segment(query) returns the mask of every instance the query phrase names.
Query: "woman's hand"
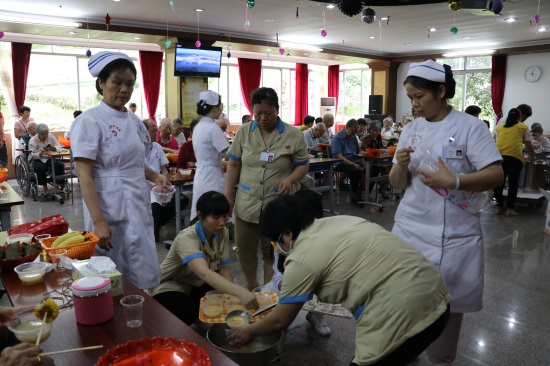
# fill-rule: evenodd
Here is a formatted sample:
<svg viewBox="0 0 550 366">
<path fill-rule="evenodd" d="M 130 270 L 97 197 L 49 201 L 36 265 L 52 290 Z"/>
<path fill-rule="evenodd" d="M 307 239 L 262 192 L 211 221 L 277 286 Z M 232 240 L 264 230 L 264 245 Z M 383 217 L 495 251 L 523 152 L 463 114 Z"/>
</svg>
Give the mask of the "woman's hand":
<svg viewBox="0 0 550 366">
<path fill-rule="evenodd" d="M 170 186 L 171 184 L 168 178 L 162 174 L 157 174 L 155 180 L 155 184 L 158 186 Z"/>
<path fill-rule="evenodd" d="M 454 174 L 450 172 L 443 161 L 441 157 L 438 157 L 439 169 L 437 172 L 431 172 L 420 170 L 416 173 L 425 176 L 419 180 L 426 185 L 431 188 L 437 189 L 438 188 L 453 189 L 456 185 L 456 178 Z"/>
<path fill-rule="evenodd" d="M 397 150 L 396 155 L 397 164 L 404 169 L 407 170 L 410 162 L 411 161 L 410 154 L 410 153 L 415 152 L 413 148 L 409 146 L 402 149 Z"/>
<path fill-rule="evenodd" d="M 109 225 L 106 221 L 101 221 L 94 224 L 94 232 L 99 238 L 98 246 L 103 249 L 108 251 L 114 247 L 111 240 L 111 231 Z"/>
<path fill-rule="evenodd" d="M 243 288 L 243 292 L 242 290 L 238 295 L 239 298 L 241 302 L 245 307 L 248 310 L 254 310 L 259 308 L 259 304 L 256 297 L 252 292 L 248 291 Z"/>
<path fill-rule="evenodd" d="M 11 321 L 16 319 L 17 318 L 18 308 L 10 307 L 2 307 L 4 306 L 0 307 L 0 326 L 4 326 Z"/>
<path fill-rule="evenodd" d="M 231 345 L 237 348 L 238 348 L 251 342 L 253 338 L 252 334 L 250 330 L 250 325 L 246 325 L 240 327 L 232 334 L 227 338 L 227 342 Z"/>
<path fill-rule="evenodd" d="M 292 191 L 293 184 L 292 180 L 288 177 L 287 177 L 280 182 L 278 186 L 277 195 L 283 195 L 290 194 Z"/>
<path fill-rule="evenodd" d="M 33 344 L 27 343 L 22 343 L 12 347 L 8 347 L 4 349 L 0 355 L 0 365 L 7 366 L 25 366 L 34 365 L 53 364 L 52 362 L 48 363 L 42 363 L 43 359 L 37 355 L 43 352 L 39 347 Z"/>
</svg>

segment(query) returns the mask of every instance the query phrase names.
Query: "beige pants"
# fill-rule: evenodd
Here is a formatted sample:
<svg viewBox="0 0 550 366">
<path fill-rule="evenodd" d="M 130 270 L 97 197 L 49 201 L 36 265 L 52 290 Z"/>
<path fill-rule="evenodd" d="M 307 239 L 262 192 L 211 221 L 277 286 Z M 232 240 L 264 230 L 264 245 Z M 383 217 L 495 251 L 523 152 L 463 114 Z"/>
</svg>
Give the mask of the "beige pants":
<svg viewBox="0 0 550 366">
<path fill-rule="evenodd" d="M 463 313 L 451 313 L 447 324 L 443 332 L 426 350 L 429 360 L 432 366 L 447 366 L 452 365 L 456 357 L 460 331 L 463 319 Z"/>
</svg>

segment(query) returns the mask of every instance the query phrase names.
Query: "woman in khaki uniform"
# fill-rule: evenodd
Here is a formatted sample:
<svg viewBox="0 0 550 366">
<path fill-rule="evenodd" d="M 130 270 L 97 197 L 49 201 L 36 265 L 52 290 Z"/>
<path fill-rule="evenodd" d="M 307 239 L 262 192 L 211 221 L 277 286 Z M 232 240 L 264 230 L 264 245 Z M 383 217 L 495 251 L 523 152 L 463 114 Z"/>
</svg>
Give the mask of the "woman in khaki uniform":
<svg viewBox="0 0 550 366">
<path fill-rule="evenodd" d="M 297 315 L 305 302 L 309 300 L 316 294 L 321 302 L 340 303 L 352 313 L 357 321 L 355 356 L 351 365 L 361 365 L 394 366 L 405 365 L 420 353 L 441 334 L 448 320 L 451 297 L 439 272 L 422 254 L 407 243 L 379 226 L 361 218 L 343 215 L 315 220 L 315 214 L 296 197 L 287 195 L 269 203 L 262 214 L 261 233 L 273 240 L 280 251 L 289 257 L 286 258 L 279 303 L 265 319 L 238 329 L 227 341 L 238 347 L 249 342 L 256 336 L 287 328 Z"/>
<path fill-rule="evenodd" d="M 239 260 L 246 279 L 248 288 L 252 289 L 258 286 L 257 275 L 258 260 L 257 255 L 258 242 L 261 241 L 263 257 L 264 284 L 270 281 L 273 275 L 273 251 L 268 239 L 260 236 L 259 221 L 261 211 L 266 203 L 280 195 L 292 194 L 297 188 L 297 184 L 305 175 L 309 168 L 307 147 L 301 131 L 283 122 L 278 116 L 279 108 L 277 92 L 270 88 L 259 88 L 252 93 L 251 104 L 253 109 L 254 121 L 244 125 L 239 129 L 227 154 L 230 159 L 226 176 L 225 194 L 234 210 L 235 216 L 235 236 Z M 235 198 L 235 186 L 238 191 Z"/>
</svg>

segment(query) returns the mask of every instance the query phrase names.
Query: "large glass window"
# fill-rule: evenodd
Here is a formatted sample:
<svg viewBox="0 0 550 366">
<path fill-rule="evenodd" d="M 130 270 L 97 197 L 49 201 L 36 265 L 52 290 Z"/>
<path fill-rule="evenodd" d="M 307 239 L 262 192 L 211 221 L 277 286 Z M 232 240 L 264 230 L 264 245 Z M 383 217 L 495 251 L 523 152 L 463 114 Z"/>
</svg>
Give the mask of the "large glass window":
<svg viewBox="0 0 550 366">
<path fill-rule="evenodd" d="M 480 107 L 482 111 L 479 118 L 490 121 L 491 125 L 494 121 L 494 113 L 491 98 L 491 69 L 492 67 L 491 56 L 478 56 L 476 57 L 467 57 L 448 59 L 441 59 L 437 61 L 441 63 L 449 64 L 453 70 L 454 77 L 456 82 L 456 92 L 455 96 L 451 101 L 451 105 L 457 110 L 464 111 L 467 106 L 472 105 L 476 105 Z"/>
<path fill-rule="evenodd" d="M 368 114 L 368 103 L 371 87 L 371 71 L 366 65 L 358 64 L 341 65 L 340 78 L 340 86 L 337 113 L 336 121 L 339 123 L 344 123 L 350 119 L 354 118 L 356 119 Z"/>
</svg>

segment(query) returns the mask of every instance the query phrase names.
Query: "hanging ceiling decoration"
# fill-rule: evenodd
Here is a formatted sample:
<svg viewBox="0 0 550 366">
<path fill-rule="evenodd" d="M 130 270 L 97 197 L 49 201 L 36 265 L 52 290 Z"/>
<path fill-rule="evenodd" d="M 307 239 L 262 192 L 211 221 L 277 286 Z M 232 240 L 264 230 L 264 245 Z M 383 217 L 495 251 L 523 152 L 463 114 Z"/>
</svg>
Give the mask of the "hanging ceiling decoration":
<svg viewBox="0 0 550 366">
<path fill-rule="evenodd" d="M 337 5 L 341 12 L 342 13 L 347 16 L 352 17 L 361 13 L 364 7 L 369 7 L 408 6 L 428 4 L 436 4 L 449 2 L 449 0 L 310 0 L 310 1 Z M 371 18 L 364 18 L 367 19 Z"/>
</svg>

